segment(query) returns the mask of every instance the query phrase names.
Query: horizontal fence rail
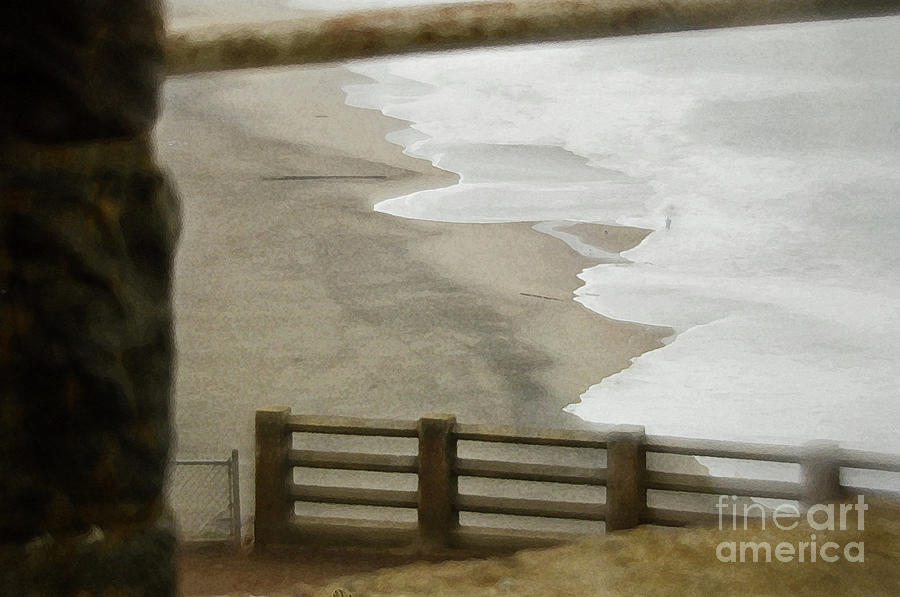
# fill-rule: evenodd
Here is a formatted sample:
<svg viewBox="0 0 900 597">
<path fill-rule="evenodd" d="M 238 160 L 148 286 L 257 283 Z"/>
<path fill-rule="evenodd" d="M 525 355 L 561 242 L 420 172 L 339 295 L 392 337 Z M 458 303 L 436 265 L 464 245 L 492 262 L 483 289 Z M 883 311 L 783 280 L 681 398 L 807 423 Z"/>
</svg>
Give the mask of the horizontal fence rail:
<svg viewBox="0 0 900 597">
<path fill-rule="evenodd" d="M 369 453 L 329 452 L 306 450 L 291 450 L 290 455 L 290 465 L 296 467 L 317 468 L 381 472 L 404 473 L 416 473 L 418 469 L 418 459 L 414 456 L 389 455 L 373 454 Z"/>
<path fill-rule="evenodd" d="M 840 466 L 847 468 L 853 468 L 900 473 L 900 459 L 888 455 L 855 450 L 844 450 L 843 457 L 839 462 Z"/>
<path fill-rule="evenodd" d="M 305 501 L 322 503 L 402 508 L 417 508 L 418 501 L 416 492 L 384 489 L 364 489 L 337 487 L 310 486 L 291 484 L 288 494 L 289 498 L 295 501 Z"/>
<path fill-rule="evenodd" d="M 504 426 L 467 424 L 457 424 L 455 428 L 455 436 L 457 440 L 509 443 L 561 447 L 606 448 L 606 436 L 597 433 L 581 431 L 553 430 L 525 430 Z"/>
<path fill-rule="evenodd" d="M 681 492 L 742 496 L 762 498 L 774 498 L 790 500 L 801 500 L 804 496 L 804 486 L 799 483 L 766 480 L 764 485 L 759 480 L 731 479 L 716 478 L 700 475 L 683 474 L 649 471 L 646 476 L 646 485 L 648 489 Z"/>
<path fill-rule="evenodd" d="M 775 445 L 733 442 L 716 440 L 703 440 L 655 436 L 646 436 L 645 449 L 650 452 L 695 456 L 703 456 L 732 459 L 792 463 L 800 463 L 802 456 L 798 453 L 797 446 Z"/>
<path fill-rule="evenodd" d="M 456 475 L 480 478 L 502 479 L 567 484 L 597 486 L 603 486 L 606 482 L 606 470 L 602 468 L 574 467 L 567 466 L 467 459 L 457 459 L 455 469 Z"/>
<path fill-rule="evenodd" d="M 569 502 L 520 498 L 507 498 L 466 495 L 460 495 L 456 501 L 456 506 L 459 510 L 480 513 L 497 514 L 536 517 L 545 517 L 567 519 L 599 521 L 605 520 L 605 509 L 602 504 L 596 504 L 581 502 Z"/>
<path fill-rule="evenodd" d="M 532 0 L 513 2 L 481 2 L 388 9 L 241 26 L 216 26 L 170 32 L 166 41 L 167 67 L 169 74 L 178 74 L 337 61 L 412 52 L 509 44 L 569 40 L 716 28 L 894 14 L 900 13 L 900 3 L 896 0 L 561 0 L 554 1 Z"/>
<path fill-rule="evenodd" d="M 295 415 L 288 418 L 286 425 L 289 432 L 321 433 L 330 434 L 387 437 L 402 437 L 413 438 L 417 437 L 417 425 L 415 421 L 364 419 L 344 417 L 300 416 Z"/>
<path fill-rule="evenodd" d="M 829 502 L 851 493 L 867 493 L 871 490 L 841 485 L 841 468 L 900 473 L 900 456 L 841 449 L 832 442 L 814 442 L 794 446 L 699 440 L 645 435 L 642 426 L 616 426 L 607 432 L 525 429 L 488 425 L 458 424 L 452 415 L 430 415 L 416 421 L 407 421 L 292 415 L 287 407 L 273 407 L 257 410 L 256 542 L 258 546 L 313 541 L 399 545 L 417 543 L 422 546 L 491 548 L 500 549 L 554 544 L 574 537 L 566 533 L 460 526 L 460 512 L 579 521 L 604 522 L 607 530 L 630 528 L 645 523 L 671 525 L 715 523 L 718 514 L 648 506 L 647 491 L 787 500 L 808 504 Z M 800 465 L 801 482 L 730 478 L 651 470 L 646 465 L 647 454 L 673 454 Z M 606 466 L 571 466 L 456 457 L 459 440 L 589 450 L 588 456 L 605 449 Z M 458 488 L 458 477 L 519 481 L 606 488 L 605 503 L 461 494 Z M 404 455 L 292 449 L 293 433 L 418 438 L 418 454 Z M 293 467 L 320 469 L 417 474 L 418 490 L 372 489 L 296 484 L 293 478 Z M 300 516 L 294 514 L 295 501 L 416 510 L 417 523 Z"/>
</svg>

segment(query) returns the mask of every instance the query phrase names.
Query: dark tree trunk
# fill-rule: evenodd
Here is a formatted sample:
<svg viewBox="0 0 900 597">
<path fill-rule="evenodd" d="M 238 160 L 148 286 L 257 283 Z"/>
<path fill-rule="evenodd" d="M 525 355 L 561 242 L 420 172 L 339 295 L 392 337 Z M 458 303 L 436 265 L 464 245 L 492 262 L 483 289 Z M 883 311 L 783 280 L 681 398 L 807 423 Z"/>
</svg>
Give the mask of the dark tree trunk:
<svg viewBox="0 0 900 597">
<path fill-rule="evenodd" d="M 156 117 L 162 58 L 160 9 L 154 0 L 59 0 L 41 3 L 13 0 L 5 5 L 0 43 L 0 62 L 4 91 L 0 96 L 0 595 L 171 595 L 175 592 L 174 534 L 162 492 L 169 447 L 169 399 L 173 362 L 170 291 L 173 252 L 178 230 L 178 206 L 174 193 L 155 163 L 149 133 Z"/>
</svg>

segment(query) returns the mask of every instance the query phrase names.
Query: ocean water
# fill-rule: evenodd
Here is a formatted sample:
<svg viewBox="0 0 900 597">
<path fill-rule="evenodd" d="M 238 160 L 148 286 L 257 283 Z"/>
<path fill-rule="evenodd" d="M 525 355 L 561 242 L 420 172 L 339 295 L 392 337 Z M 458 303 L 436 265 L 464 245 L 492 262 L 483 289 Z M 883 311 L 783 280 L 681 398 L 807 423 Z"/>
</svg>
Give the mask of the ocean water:
<svg viewBox="0 0 900 597">
<path fill-rule="evenodd" d="M 674 332 L 664 347 L 637 357 L 629 368 L 594 384 L 567 410 L 591 422 L 644 424 L 650 433 L 708 438 L 795 442 L 830 438 L 855 447 L 900 452 L 900 169 L 900 18 L 881 18 L 635 37 L 351 62 L 350 68 L 373 82 L 345 86 L 348 105 L 374 109 L 409 123 L 388 136 L 408 153 L 460 174 L 460 184 L 383 201 L 375 209 L 402 217 L 454 222 L 534 221 L 536 230 L 553 234 L 600 262 L 579 274 L 584 283 L 572 299 L 611 318 L 670 327 Z M 653 231 L 641 245 L 620 255 L 609 255 L 565 235 L 565 224 L 576 221 L 639 226 Z"/>
</svg>

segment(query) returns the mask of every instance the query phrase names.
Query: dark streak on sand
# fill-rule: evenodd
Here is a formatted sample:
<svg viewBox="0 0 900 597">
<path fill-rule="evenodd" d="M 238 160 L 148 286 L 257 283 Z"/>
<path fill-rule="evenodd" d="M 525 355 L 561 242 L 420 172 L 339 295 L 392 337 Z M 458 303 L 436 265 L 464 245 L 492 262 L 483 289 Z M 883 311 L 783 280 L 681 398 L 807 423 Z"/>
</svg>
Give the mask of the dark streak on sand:
<svg viewBox="0 0 900 597">
<path fill-rule="evenodd" d="M 543 299 L 548 300 L 557 301 L 561 302 L 561 299 L 560 299 L 553 297 L 548 297 L 546 296 L 520 292 L 519 295 L 530 297 Z"/>
</svg>

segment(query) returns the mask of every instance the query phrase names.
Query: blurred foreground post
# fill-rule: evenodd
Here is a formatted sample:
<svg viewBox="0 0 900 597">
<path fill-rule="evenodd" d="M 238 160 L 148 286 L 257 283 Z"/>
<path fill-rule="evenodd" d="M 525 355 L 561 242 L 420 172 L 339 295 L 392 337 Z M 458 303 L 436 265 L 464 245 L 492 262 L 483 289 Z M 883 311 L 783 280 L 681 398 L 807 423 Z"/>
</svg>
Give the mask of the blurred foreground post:
<svg viewBox="0 0 900 597">
<path fill-rule="evenodd" d="M 173 252 L 178 231 L 178 206 L 174 193 L 154 161 L 150 135 L 157 113 L 157 94 L 161 76 L 163 30 L 157 1 L 149 0 L 35 3 L 16 0 L 5 5 L 0 61 L 4 91 L 0 99 L 0 594 L 37 596 L 132 595 L 163 596 L 175 594 L 174 531 L 162 492 L 169 447 L 169 402 L 173 357 L 170 287 Z"/>
</svg>

